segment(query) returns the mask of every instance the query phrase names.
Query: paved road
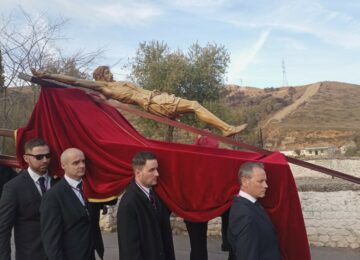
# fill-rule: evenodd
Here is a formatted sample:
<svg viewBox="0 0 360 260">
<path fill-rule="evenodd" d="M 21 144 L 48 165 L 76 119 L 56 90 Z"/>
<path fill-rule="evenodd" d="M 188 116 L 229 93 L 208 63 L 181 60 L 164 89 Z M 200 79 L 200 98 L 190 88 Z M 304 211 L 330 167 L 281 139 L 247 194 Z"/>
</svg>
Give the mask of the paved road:
<svg viewBox="0 0 360 260">
<path fill-rule="evenodd" d="M 343 249 L 339 249 L 320 247 L 311 247 L 312 260 L 360 260 L 360 249 L 356 250 Z M 117 233 L 103 233 L 104 242 L 105 246 L 105 260 L 118 260 Z M 189 242 L 187 236 L 178 235 L 174 237 L 174 242 L 176 257 L 177 260 L 189 260 Z M 222 252 L 220 249 L 220 239 L 216 238 L 208 238 L 208 253 L 209 255 L 208 260 L 227 260 L 227 252 Z"/>
</svg>

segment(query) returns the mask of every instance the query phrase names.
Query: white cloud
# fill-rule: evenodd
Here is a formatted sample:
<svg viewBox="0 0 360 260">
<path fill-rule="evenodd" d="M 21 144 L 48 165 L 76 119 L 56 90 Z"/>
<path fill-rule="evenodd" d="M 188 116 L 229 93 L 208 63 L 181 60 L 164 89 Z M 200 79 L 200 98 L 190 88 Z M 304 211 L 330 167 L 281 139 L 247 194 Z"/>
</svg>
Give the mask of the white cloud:
<svg viewBox="0 0 360 260">
<path fill-rule="evenodd" d="M 146 25 L 154 19 L 162 14 L 162 8 L 154 4 L 145 1 L 137 0 L 107 0 L 102 1 L 92 0 L 79 0 L 75 1 L 71 0 L 54 0 L 50 2 L 43 0 L 18 0 L 14 2 L 7 0 L 3 0 L 6 8 L 16 10 L 20 5 L 28 12 L 41 12 L 46 11 L 50 13 L 61 14 L 67 18 L 78 19 L 85 23 L 93 22 L 94 23 L 100 23 L 104 22 L 119 25 L 125 27 L 133 27 Z"/>
<path fill-rule="evenodd" d="M 133 1 L 112 1 L 112 3 L 106 4 L 87 4 L 88 8 L 87 12 L 83 12 L 87 15 L 91 14 L 95 17 L 104 21 L 108 21 L 113 22 L 119 25 L 126 26 L 144 26 L 154 18 L 162 14 L 162 10 L 158 7 L 150 4 Z"/>
<path fill-rule="evenodd" d="M 174 0 L 172 1 L 163 1 L 163 2 L 172 6 L 175 8 L 184 9 L 184 10 L 188 9 L 189 11 L 193 11 L 193 8 L 203 7 L 206 8 L 220 7 L 226 3 L 230 1 L 226 0 L 179 0 Z"/>
<path fill-rule="evenodd" d="M 284 32 L 311 34 L 324 42 L 348 48 L 360 48 L 360 21 L 357 17 L 355 18 L 346 13 L 335 11 L 328 7 L 318 1 L 314 0 L 303 0 L 301 1 L 281 1 L 273 7 L 253 13 L 249 13 L 245 11 L 237 10 L 230 15 L 225 15 L 221 16 L 221 20 L 242 28 L 270 28 Z"/>
<path fill-rule="evenodd" d="M 348 77 L 347 81 L 358 81 L 356 70 L 358 66 L 360 42 L 360 5 L 358 1 L 298 0 L 259 0 L 255 1 L 233 0 L 127 0 L 51 0 L 1 0 L 1 15 L 5 16 L 15 11 L 19 4 L 29 13 L 36 14 L 48 10 L 48 16 L 55 17 L 61 16 L 71 19 L 64 31 L 65 35 L 69 35 L 75 40 L 65 44 L 69 49 L 82 48 L 92 48 L 105 45 L 110 53 L 106 58 L 107 63 L 114 64 L 120 57 L 125 59 L 134 55 L 138 42 L 155 38 L 179 46 L 188 46 L 194 39 L 203 42 L 221 42 L 231 53 L 231 63 L 229 67 L 229 81 L 236 83 L 241 79 L 256 86 L 262 80 L 268 85 L 281 80 L 280 59 L 285 56 L 292 78 L 292 83 L 300 80 L 317 81 L 329 78 L 341 78 L 342 73 Z M 124 77 L 124 70 L 119 66 L 113 66 L 118 78 Z M 338 70 L 339 65 L 352 63 L 353 70 Z M 158 21 L 166 22 L 166 26 L 159 26 Z M 319 78 L 321 70 L 325 74 Z M 331 73 L 334 66 L 336 73 Z"/>
<path fill-rule="evenodd" d="M 247 50 L 243 52 L 237 54 L 235 53 L 231 58 L 232 62 L 229 68 L 228 79 L 229 77 L 229 82 L 235 83 L 239 83 L 240 80 L 242 76 L 241 73 L 243 71 L 252 63 L 253 63 L 257 56 L 257 55 L 261 50 L 270 34 L 271 30 L 266 30 L 261 32 L 254 46 Z"/>
<path fill-rule="evenodd" d="M 360 21 L 356 18 L 354 18 L 347 14 L 334 11 L 322 5 L 318 2 L 312 1 L 300 1 L 292 7 L 288 6 L 284 11 L 286 11 L 275 26 L 281 29 L 287 29 L 307 33 L 313 35 L 323 41 L 329 43 L 348 48 L 360 48 Z"/>
<path fill-rule="evenodd" d="M 299 40 L 294 39 L 296 38 L 285 37 L 281 37 L 277 39 L 279 40 L 281 45 L 285 47 L 284 48 L 292 50 L 307 50 L 308 48 L 304 43 Z"/>
</svg>

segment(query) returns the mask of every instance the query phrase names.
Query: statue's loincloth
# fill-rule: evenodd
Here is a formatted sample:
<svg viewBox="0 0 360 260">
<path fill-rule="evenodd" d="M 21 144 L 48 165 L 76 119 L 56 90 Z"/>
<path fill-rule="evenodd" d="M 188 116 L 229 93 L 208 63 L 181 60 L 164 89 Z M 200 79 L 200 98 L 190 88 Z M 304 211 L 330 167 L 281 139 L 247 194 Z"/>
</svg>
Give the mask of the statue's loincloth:
<svg viewBox="0 0 360 260">
<path fill-rule="evenodd" d="M 135 104 L 141 106 L 144 110 L 157 115 L 164 116 L 172 118 L 177 116 L 176 109 L 179 103 L 181 98 L 177 97 L 171 93 L 171 95 L 165 92 L 161 92 L 157 90 L 152 91 L 140 88 L 135 86 L 131 83 L 123 81 L 118 82 L 109 84 L 100 91 L 109 98 L 111 98 L 127 104 Z"/>
<path fill-rule="evenodd" d="M 157 91 L 156 90 L 151 92 L 151 96 L 149 98 L 148 104 L 145 105 L 144 108 L 147 111 L 151 113 L 172 118 L 173 118 L 177 116 L 176 109 L 180 101 L 180 98 L 175 96 L 175 95 Z"/>
</svg>

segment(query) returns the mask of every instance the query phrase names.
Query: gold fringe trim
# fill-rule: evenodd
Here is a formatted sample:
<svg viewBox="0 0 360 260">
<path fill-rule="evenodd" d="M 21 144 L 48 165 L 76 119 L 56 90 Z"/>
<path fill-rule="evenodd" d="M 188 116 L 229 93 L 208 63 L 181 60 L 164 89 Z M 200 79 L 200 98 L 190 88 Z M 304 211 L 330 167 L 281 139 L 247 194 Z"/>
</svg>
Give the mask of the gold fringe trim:
<svg viewBox="0 0 360 260">
<path fill-rule="evenodd" d="M 111 197 L 110 197 L 102 199 L 88 198 L 88 201 L 91 202 L 97 203 L 98 202 L 107 202 L 118 198 L 118 196 L 113 196 Z"/>
</svg>

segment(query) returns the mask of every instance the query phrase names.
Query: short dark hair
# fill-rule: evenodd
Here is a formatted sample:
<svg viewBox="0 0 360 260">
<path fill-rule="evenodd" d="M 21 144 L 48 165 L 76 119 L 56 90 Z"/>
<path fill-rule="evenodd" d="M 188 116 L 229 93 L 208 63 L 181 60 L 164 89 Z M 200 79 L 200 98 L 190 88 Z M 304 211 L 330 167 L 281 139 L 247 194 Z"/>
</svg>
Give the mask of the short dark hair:
<svg viewBox="0 0 360 260">
<path fill-rule="evenodd" d="M 241 180 L 241 178 L 250 178 L 253 173 L 253 169 L 255 168 L 259 168 L 264 169 L 264 165 L 262 163 L 250 162 L 244 162 L 246 163 L 242 164 L 240 168 L 238 174 L 238 178 L 240 182 Z"/>
<path fill-rule="evenodd" d="M 48 145 L 43 139 L 39 138 L 33 138 L 26 142 L 24 148 L 25 152 L 29 152 L 30 151 L 35 147 L 42 146 L 48 146 Z"/>
<path fill-rule="evenodd" d="M 145 165 L 147 160 L 155 160 L 157 159 L 155 155 L 151 152 L 145 151 L 141 151 L 134 156 L 132 160 L 132 165 L 133 169 L 140 169 Z"/>
</svg>

